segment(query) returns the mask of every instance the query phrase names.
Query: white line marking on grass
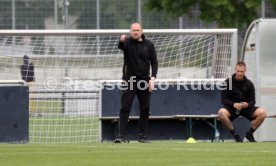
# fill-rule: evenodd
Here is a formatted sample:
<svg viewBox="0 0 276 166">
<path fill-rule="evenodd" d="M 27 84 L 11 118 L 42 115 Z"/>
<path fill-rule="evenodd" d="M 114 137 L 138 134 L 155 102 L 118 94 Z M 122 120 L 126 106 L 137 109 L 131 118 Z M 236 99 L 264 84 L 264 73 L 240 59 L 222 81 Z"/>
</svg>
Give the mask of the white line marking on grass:
<svg viewBox="0 0 276 166">
<path fill-rule="evenodd" d="M 31 144 L 26 145 L 27 144 L 18 144 L 12 145 L 7 144 L 1 145 L 0 143 L 0 147 L 22 147 L 27 148 L 42 147 L 70 147 L 85 148 L 95 148 L 99 146 L 92 145 L 86 144 L 88 145 L 80 145 L 66 144 L 62 144 L 64 145 L 61 144 L 57 145 L 59 144 L 54 145 L 56 144 L 44 144 L 46 145 L 38 144 L 32 144 L 30 145 L 32 146 L 28 146 Z"/>
<path fill-rule="evenodd" d="M 78 154 L 82 153 L 82 154 L 86 153 L 90 153 L 86 151 L 87 152 L 73 152 L 75 151 L 71 152 L 56 152 L 46 151 L 44 152 L 7 152 L 3 154 L 0 154 L 0 156 L 15 155 L 48 155 L 55 154 L 53 155 L 62 154 L 74 154 L 78 153 Z"/>
<path fill-rule="evenodd" d="M 163 149 L 169 150 L 186 151 L 197 151 L 214 152 L 237 152 L 254 153 L 267 153 L 276 152 L 276 151 L 260 150 L 239 150 L 223 149 L 213 149 L 199 148 L 195 148 L 179 147 L 180 148 L 175 147 L 171 148 L 172 147 L 159 148 L 143 146 L 139 147 L 120 146 L 115 146 L 118 145 L 122 145 L 120 144 L 116 144 L 116 145 L 109 147 L 105 147 L 108 148 L 114 148 L 119 149 L 117 148 L 126 149 L 145 149 L 145 148 L 153 150 L 165 150 Z M 124 145 L 126 144 L 125 142 Z"/>
</svg>

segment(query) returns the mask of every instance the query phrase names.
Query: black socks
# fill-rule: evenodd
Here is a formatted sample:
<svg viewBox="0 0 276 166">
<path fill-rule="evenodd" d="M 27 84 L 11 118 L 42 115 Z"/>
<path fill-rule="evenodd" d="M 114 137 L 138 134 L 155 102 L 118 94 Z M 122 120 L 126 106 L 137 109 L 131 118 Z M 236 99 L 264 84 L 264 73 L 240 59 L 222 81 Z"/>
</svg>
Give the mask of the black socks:
<svg viewBox="0 0 276 166">
<path fill-rule="evenodd" d="M 249 133 L 253 134 L 255 131 L 256 130 L 251 127 L 249 130 Z"/>
<path fill-rule="evenodd" d="M 231 130 L 230 129 L 230 133 L 233 135 L 236 135 L 235 129 Z"/>
</svg>

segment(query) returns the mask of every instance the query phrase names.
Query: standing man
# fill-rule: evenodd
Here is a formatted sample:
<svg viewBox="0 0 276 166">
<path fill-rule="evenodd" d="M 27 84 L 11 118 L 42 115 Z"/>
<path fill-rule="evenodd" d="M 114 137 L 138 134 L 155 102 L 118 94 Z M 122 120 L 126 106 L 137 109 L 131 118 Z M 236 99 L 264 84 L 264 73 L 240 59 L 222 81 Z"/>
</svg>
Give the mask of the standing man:
<svg viewBox="0 0 276 166">
<path fill-rule="evenodd" d="M 24 64 L 20 65 L 20 71 L 22 79 L 23 80 L 28 83 L 30 82 L 34 82 L 35 80 L 34 71 L 34 67 L 33 63 L 29 63 L 29 57 L 26 55 L 24 55 L 23 58 L 23 63 Z"/>
<path fill-rule="evenodd" d="M 126 142 L 127 125 L 131 108 L 135 96 L 136 94 L 140 105 L 139 134 L 138 141 L 142 143 L 148 142 L 145 136 L 146 130 L 148 123 L 150 111 L 150 100 L 151 92 L 154 88 L 154 81 L 156 77 L 158 66 L 156 51 L 153 43 L 149 40 L 144 37 L 142 26 L 138 23 L 133 23 L 130 27 L 130 37 L 123 35 L 121 36 L 118 44 L 118 48 L 122 50 L 124 54 L 123 75 L 123 80 L 126 86 L 122 92 L 121 103 L 121 107 L 119 117 L 119 137 L 113 142 L 118 143 Z"/>
<path fill-rule="evenodd" d="M 222 104 L 225 106 L 218 111 L 219 118 L 221 121 L 235 138 L 236 142 L 244 142 L 241 136 L 235 132 L 232 121 L 241 115 L 248 119 L 248 120 L 252 122 L 251 127 L 245 136 L 248 141 L 252 142 L 256 142 L 253 135 L 254 131 L 262 124 L 266 116 L 266 112 L 263 108 L 255 107 L 255 88 L 252 82 L 245 76 L 246 70 L 246 64 L 243 62 L 238 62 L 236 65 L 235 72 L 232 76 L 226 80 L 227 88 L 224 90 L 222 90 Z M 230 88 L 232 85 L 232 89 Z"/>
</svg>

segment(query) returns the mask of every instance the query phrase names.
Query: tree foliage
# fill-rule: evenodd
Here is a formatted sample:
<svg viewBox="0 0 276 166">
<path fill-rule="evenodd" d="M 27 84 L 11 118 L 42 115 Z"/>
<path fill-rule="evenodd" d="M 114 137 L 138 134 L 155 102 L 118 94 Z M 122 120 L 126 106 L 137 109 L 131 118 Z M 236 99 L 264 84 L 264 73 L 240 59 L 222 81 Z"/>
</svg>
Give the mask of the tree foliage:
<svg viewBox="0 0 276 166">
<path fill-rule="evenodd" d="M 207 23 L 216 22 L 220 28 L 240 28 L 242 29 L 247 27 L 254 19 L 258 18 L 258 15 L 261 8 L 261 0 L 148 0 L 146 4 L 147 9 L 154 11 L 160 12 L 161 11 L 166 13 L 166 16 L 172 18 L 182 16 L 185 14 L 191 15 L 191 11 L 196 8 L 200 9 L 199 19 Z M 275 2 L 276 0 L 271 0 Z"/>
</svg>

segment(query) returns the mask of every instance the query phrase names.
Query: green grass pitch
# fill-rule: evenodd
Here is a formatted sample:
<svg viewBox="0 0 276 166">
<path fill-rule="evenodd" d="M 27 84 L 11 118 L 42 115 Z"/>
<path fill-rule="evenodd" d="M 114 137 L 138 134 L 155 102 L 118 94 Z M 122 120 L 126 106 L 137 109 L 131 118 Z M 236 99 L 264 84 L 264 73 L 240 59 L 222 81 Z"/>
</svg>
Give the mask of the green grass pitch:
<svg viewBox="0 0 276 166">
<path fill-rule="evenodd" d="M 155 141 L 151 143 L 142 144 L 137 142 L 133 142 L 121 144 L 107 143 L 75 144 L 59 145 L 61 144 L 52 145 L 30 144 L 0 144 L 0 166 L 56 166 L 136 166 L 207 166 L 223 166 L 227 165 L 232 166 L 238 166 L 242 165 L 249 166 L 264 166 L 275 165 L 276 161 L 276 143 L 271 142 L 259 143 L 234 143 L 230 142 L 220 143 L 200 143 L 190 144 L 183 142 Z"/>
</svg>

